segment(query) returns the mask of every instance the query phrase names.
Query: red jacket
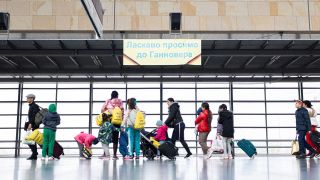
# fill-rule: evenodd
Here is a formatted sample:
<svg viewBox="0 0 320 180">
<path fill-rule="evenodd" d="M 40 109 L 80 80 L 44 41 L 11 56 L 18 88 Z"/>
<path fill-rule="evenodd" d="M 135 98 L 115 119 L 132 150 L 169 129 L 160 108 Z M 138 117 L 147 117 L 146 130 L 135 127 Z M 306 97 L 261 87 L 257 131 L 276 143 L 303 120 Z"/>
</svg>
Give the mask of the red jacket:
<svg viewBox="0 0 320 180">
<path fill-rule="evenodd" d="M 168 126 L 164 125 L 160 126 L 157 130 L 157 133 L 155 137 L 154 138 L 155 140 L 160 141 L 165 141 L 166 139 L 166 135 L 168 128 Z"/>
<path fill-rule="evenodd" d="M 204 111 L 200 113 L 200 114 L 195 121 L 195 125 L 198 125 L 198 132 L 209 132 L 211 131 L 211 127 L 209 125 L 209 112 L 208 110 L 204 110 Z"/>
<path fill-rule="evenodd" d="M 93 142 L 96 137 L 90 134 L 89 134 L 82 132 L 73 138 L 75 139 L 75 140 L 81 144 L 83 144 L 86 146 L 84 147 L 91 148 Z"/>
</svg>

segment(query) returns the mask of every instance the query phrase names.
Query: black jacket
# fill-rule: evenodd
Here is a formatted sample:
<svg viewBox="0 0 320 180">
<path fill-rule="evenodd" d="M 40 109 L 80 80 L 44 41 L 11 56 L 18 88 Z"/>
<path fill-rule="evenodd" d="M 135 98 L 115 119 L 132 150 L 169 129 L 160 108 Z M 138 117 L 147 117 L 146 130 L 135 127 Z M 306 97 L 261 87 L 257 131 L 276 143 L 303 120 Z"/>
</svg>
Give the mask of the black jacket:
<svg viewBox="0 0 320 180">
<path fill-rule="evenodd" d="M 179 103 L 174 102 L 169 108 L 169 114 L 167 120 L 166 119 L 165 124 L 169 127 L 173 127 L 178 123 L 183 122 L 182 115 L 181 117 L 180 108 L 179 110 L 180 106 L 177 104 Z"/>
<path fill-rule="evenodd" d="M 231 111 L 225 110 L 220 112 L 219 113 L 219 118 L 218 122 L 220 125 L 221 123 L 223 127 L 222 136 L 224 137 L 233 138 L 234 136 L 234 128 L 233 113 Z"/>
<path fill-rule="evenodd" d="M 34 102 L 33 101 L 30 105 L 29 103 L 28 119 L 28 121 L 31 125 L 32 123 L 32 130 L 38 129 L 39 127 L 39 125 L 36 125 L 35 122 L 35 117 L 36 115 L 40 110 L 39 106 Z"/>
<path fill-rule="evenodd" d="M 295 113 L 296 121 L 296 130 L 299 131 L 310 131 L 311 129 L 311 123 L 309 115 L 307 109 L 306 109 L 302 107 L 302 108 L 297 109 Z"/>
<path fill-rule="evenodd" d="M 59 114 L 55 112 L 56 113 L 52 113 L 48 112 L 45 116 L 43 120 L 44 128 L 50 129 L 54 131 L 56 131 L 57 127 L 57 125 L 61 124 L 60 123 L 60 116 Z"/>
</svg>

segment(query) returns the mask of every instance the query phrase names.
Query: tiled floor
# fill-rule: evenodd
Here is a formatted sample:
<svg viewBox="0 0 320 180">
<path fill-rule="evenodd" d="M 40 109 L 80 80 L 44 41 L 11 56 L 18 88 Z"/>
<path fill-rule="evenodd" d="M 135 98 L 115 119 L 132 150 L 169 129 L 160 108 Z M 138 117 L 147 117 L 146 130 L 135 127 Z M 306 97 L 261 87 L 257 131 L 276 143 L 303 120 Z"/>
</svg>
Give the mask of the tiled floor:
<svg viewBox="0 0 320 180">
<path fill-rule="evenodd" d="M 180 157 L 175 161 L 167 160 L 161 160 L 149 161 L 144 159 L 128 161 L 118 160 L 101 160 L 95 157 L 91 160 L 81 160 L 75 157 L 64 157 L 58 161 L 46 161 L 44 162 L 39 159 L 36 161 L 28 161 L 23 158 L 0 158 L 0 180 L 14 180 L 18 179 L 33 180 L 41 179 L 46 180 L 75 180 L 90 179 L 95 180 L 100 179 L 109 180 L 107 179 L 118 180 L 173 180 L 177 179 L 186 180 L 192 179 L 204 180 L 208 179 L 213 180 L 232 180 L 237 179 L 242 180 L 246 180 L 250 179 L 255 180 L 320 180 L 320 160 L 316 159 L 298 160 L 293 157 L 257 157 L 253 161 L 246 157 L 238 157 L 234 160 L 222 160 L 216 157 L 209 160 L 205 160 L 201 157 L 194 157 L 187 159 Z"/>
</svg>

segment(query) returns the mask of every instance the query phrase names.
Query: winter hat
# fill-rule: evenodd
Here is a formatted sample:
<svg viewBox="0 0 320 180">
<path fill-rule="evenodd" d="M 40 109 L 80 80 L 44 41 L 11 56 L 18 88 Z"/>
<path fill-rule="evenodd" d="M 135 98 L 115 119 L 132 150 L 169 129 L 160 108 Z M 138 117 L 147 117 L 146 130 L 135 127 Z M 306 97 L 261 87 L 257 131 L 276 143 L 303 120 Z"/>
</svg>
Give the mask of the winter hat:
<svg viewBox="0 0 320 180">
<path fill-rule="evenodd" d="M 164 123 L 160 120 L 159 119 L 156 123 L 156 126 L 162 126 L 163 124 Z"/>
<path fill-rule="evenodd" d="M 98 137 L 97 139 L 96 137 L 93 141 L 94 146 L 95 145 L 99 143 Z"/>
<path fill-rule="evenodd" d="M 50 104 L 48 110 L 49 112 L 54 113 L 57 111 L 57 108 L 55 104 Z"/>
</svg>

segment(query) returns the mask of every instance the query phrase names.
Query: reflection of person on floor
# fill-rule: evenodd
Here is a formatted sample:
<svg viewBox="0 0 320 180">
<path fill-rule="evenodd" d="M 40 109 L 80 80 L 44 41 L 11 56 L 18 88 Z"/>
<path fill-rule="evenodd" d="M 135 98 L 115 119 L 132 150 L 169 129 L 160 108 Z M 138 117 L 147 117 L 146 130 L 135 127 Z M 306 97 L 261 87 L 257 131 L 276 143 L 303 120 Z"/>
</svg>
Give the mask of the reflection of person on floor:
<svg viewBox="0 0 320 180">
<path fill-rule="evenodd" d="M 169 113 L 167 120 L 165 122 L 166 125 L 171 128 L 174 128 L 171 139 L 173 144 L 175 144 L 176 141 L 179 140 L 187 152 L 187 155 L 184 157 L 187 158 L 192 155 L 192 154 L 186 142 L 185 143 L 184 135 L 185 125 L 182 118 L 180 111 L 180 107 L 178 103 L 173 100 L 175 99 L 171 98 L 168 98 L 167 103 L 169 111 L 168 113 Z"/>
<path fill-rule="evenodd" d="M 298 136 L 299 148 L 299 152 L 300 154 L 296 156 L 296 158 L 301 159 L 305 159 L 306 157 L 306 149 L 308 149 L 311 153 L 310 158 L 312 158 L 316 155 L 316 151 L 306 142 L 305 137 L 307 133 L 307 132 L 311 131 L 311 124 L 309 115 L 307 109 L 303 107 L 303 103 L 301 100 L 297 100 L 295 104 L 295 105 L 297 109 L 295 113 L 296 121 L 296 128 Z"/>
</svg>

